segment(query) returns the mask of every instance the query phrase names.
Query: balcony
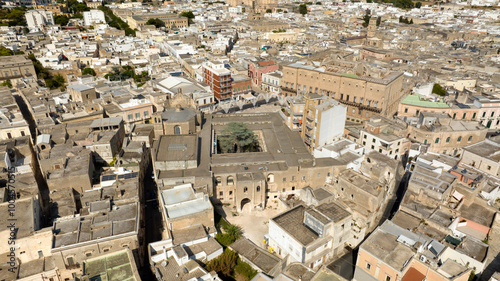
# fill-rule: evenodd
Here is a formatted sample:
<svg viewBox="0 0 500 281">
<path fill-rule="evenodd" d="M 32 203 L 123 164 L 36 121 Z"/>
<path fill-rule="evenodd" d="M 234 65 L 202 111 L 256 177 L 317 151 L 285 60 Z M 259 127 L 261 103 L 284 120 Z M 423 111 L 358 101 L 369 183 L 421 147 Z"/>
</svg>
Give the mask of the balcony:
<svg viewBox="0 0 500 281">
<path fill-rule="evenodd" d="M 295 124 L 301 124 L 301 120 L 299 119 L 293 119 L 292 123 L 293 122 Z"/>
<path fill-rule="evenodd" d="M 309 139 L 305 139 L 304 142 L 310 146 L 311 144 L 311 140 Z"/>
<path fill-rule="evenodd" d="M 315 120 L 314 119 L 312 116 L 308 115 L 306 115 L 306 119 L 311 122 Z"/>
<path fill-rule="evenodd" d="M 314 128 L 307 123 L 306 124 L 306 127 L 308 130 L 312 130 Z"/>
<path fill-rule="evenodd" d="M 312 134 L 308 132 L 305 132 L 305 134 L 307 137 L 312 138 Z"/>
</svg>

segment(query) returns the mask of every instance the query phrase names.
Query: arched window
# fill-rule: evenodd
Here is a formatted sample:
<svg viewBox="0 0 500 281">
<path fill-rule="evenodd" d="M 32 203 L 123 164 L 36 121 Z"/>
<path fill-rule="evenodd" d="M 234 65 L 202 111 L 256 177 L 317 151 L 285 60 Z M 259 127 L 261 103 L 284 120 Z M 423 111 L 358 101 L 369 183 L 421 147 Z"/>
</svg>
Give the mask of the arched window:
<svg viewBox="0 0 500 281">
<path fill-rule="evenodd" d="M 457 142 L 461 142 L 462 138 L 460 135 L 457 140 Z"/>
<path fill-rule="evenodd" d="M 469 136 L 468 141 L 470 142 L 472 140 L 472 136 Z"/>
<path fill-rule="evenodd" d="M 227 185 L 234 185 L 234 180 L 233 176 L 228 176 L 227 179 Z"/>
<path fill-rule="evenodd" d="M 247 193 L 248 189 L 247 187 L 244 187 L 243 191 L 245 192 L 243 193 Z"/>
<path fill-rule="evenodd" d="M 450 141 L 450 137 L 447 137 L 446 142 L 449 143 Z"/>
<path fill-rule="evenodd" d="M 257 186 L 256 191 L 259 192 L 260 192 L 260 188 L 261 190 L 260 186 Z"/>
<path fill-rule="evenodd" d="M 435 142 L 436 144 L 439 143 L 439 139 L 440 141 L 439 137 L 437 138 L 436 138 Z"/>
<path fill-rule="evenodd" d="M 220 185 L 221 183 L 221 177 L 216 177 L 216 185 Z"/>
<path fill-rule="evenodd" d="M 174 134 L 179 135 L 181 134 L 181 127 L 177 125 L 174 127 Z"/>
</svg>

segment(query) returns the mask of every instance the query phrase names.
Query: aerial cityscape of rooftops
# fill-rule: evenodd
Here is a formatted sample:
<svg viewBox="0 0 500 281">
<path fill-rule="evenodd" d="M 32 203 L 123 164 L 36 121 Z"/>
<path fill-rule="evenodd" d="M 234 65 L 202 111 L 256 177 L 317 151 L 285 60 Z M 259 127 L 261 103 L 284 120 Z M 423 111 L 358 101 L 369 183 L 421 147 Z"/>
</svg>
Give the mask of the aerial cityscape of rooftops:
<svg viewBox="0 0 500 281">
<path fill-rule="evenodd" d="M 313 3 L 302 0 L 0 0 L 0 149 L 1 155 L 0 186 L 0 281 L 351 281 L 500 281 L 500 0 L 317 0 Z"/>
</svg>

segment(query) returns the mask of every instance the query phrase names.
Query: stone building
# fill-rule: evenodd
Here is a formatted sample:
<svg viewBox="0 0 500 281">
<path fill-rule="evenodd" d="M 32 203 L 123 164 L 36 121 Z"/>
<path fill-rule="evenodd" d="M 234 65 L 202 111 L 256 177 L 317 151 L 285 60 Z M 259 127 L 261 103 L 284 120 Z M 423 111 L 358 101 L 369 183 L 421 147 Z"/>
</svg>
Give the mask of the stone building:
<svg viewBox="0 0 500 281">
<path fill-rule="evenodd" d="M 26 78 L 30 77 L 36 79 L 37 76 L 34 67 L 33 62 L 25 57 L 24 55 L 17 55 L 13 56 L 6 56 L 0 57 L 0 81 L 11 80 L 22 78 Z"/>
<path fill-rule="evenodd" d="M 286 96 L 295 95 L 306 92 L 323 95 L 331 97 L 347 106 L 347 117 L 353 120 L 365 120 L 375 114 L 379 114 L 383 116 L 390 117 L 397 112 L 399 103 L 405 93 L 403 86 L 403 72 L 398 72 L 388 73 L 383 77 L 377 78 L 366 76 L 359 76 L 354 73 L 340 73 L 327 66 L 318 67 L 301 63 L 292 63 L 283 66 L 282 92 Z"/>
<path fill-rule="evenodd" d="M 300 205 L 269 220 L 269 246 L 278 256 L 283 257 L 288 255 L 290 260 L 301 263 L 312 269 L 316 269 L 329 259 L 337 255 L 342 253 L 346 242 L 351 235 L 352 216 L 344 207 L 333 202 L 321 204 L 317 206 L 307 207 Z"/>
<path fill-rule="evenodd" d="M 485 139 L 488 129 L 474 121 L 458 120 L 451 118 L 448 114 L 427 112 L 421 112 L 416 122 L 410 121 L 408 128 L 408 139 L 419 142 L 424 144 L 429 145 L 428 152 L 433 152 L 451 155 L 456 155 L 461 153 L 462 148 L 468 145 L 479 142 Z"/>
</svg>

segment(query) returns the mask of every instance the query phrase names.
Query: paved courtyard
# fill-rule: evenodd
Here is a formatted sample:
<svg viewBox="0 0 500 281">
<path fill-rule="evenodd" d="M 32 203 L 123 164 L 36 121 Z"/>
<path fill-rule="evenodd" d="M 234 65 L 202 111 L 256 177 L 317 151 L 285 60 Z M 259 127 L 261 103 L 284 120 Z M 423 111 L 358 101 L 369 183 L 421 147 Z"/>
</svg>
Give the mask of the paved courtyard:
<svg viewBox="0 0 500 281">
<path fill-rule="evenodd" d="M 233 224 L 238 225 L 242 227 L 243 235 L 250 240 L 255 244 L 261 247 L 264 247 L 263 241 L 264 239 L 264 235 L 268 234 L 268 223 L 269 219 L 275 216 L 280 213 L 278 210 L 271 209 L 267 209 L 264 211 L 253 211 L 251 213 L 245 209 L 240 214 L 239 212 L 237 216 L 233 216 L 233 212 L 232 206 L 223 206 L 223 209 L 226 215 L 226 220 Z"/>
</svg>

